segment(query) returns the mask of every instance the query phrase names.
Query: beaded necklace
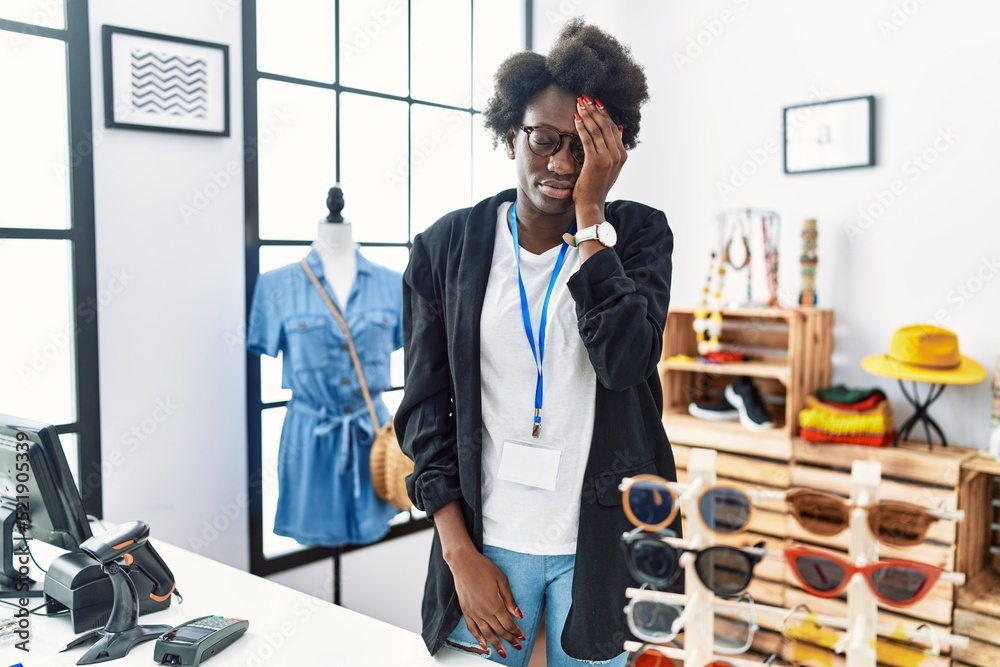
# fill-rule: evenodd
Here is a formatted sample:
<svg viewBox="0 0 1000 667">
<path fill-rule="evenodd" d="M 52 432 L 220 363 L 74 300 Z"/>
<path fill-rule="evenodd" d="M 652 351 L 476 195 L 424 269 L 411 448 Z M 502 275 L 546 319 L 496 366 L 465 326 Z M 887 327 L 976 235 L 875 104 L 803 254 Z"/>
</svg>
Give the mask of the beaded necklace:
<svg viewBox="0 0 1000 667">
<path fill-rule="evenodd" d="M 709 271 L 704 285 L 701 304 L 694 310 L 693 328 L 696 334 L 698 355 L 704 356 L 712 352 L 717 352 L 720 348 L 720 340 L 723 319 L 721 312 L 722 289 L 726 270 L 723 261 L 719 261 L 716 269 L 716 254 L 713 250 L 710 257 Z M 718 277 L 716 288 L 713 293 L 712 286 L 713 278 L 717 273 Z M 711 312 L 709 312 L 709 298 L 711 294 Z"/>
</svg>

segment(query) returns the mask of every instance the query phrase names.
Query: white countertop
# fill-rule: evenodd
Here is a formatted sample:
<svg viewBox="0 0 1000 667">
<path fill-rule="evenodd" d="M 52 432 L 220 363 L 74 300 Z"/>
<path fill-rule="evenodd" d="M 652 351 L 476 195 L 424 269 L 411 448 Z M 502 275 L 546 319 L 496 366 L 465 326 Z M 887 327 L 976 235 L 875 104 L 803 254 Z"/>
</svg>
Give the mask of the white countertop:
<svg viewBox="0 0 1000 667">
<path fill-rule="evenodd" d="M 283 586 L 168 544 L 153 540 L 155 547 L 173 573 L 185 601 L 178 605 L 176 596 L 167 610 L 138 617 L 141 625 L 163 624 L 173 626 L 203 615 L 219 614 L 247 619 L 250 623 L 247 633 L 205 664 L 215 667 L 237 666 L 244 667 L 305 667 L 315 665 L 357 666 L 361 665 L 413 667 L 436 665 L 484 665 L 483 659 L 443 649 L 434 658 L 429 655 L 419 635 Z M 82 646 L 63 653 L 57 653 L 74 637 L 68 616 L 48 618 L 32 615 L 29 654 L 8 645 L 0 649 L 0 667 L 22 663 L 24 667 L 67 667 L 76 663 L 89 646 Z M 125 658 L 108 664 L 121 666 L 154 664 L 152 658 L 155 639 L 135 646 Z M 32 549 L 41 564 L 45 567 L 59 552 L 48 554 L 44 544 L 34 543 Z M 0 610 L 0 619 L 9 616 L 14 610 L 4 605 Z M 41 597 L 30 600 L 31 608 L 41 603 Z"/>
</svg>

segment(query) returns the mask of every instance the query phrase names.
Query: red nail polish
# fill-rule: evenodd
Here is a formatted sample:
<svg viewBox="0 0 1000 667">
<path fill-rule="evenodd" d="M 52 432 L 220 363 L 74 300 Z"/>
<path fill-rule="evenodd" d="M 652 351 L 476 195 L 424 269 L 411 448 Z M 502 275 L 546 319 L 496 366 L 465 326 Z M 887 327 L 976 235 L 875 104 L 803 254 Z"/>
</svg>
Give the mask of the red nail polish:
<svg viewBox="0 0 1000 667">
<path fill-rule="evenodd" d="M 587 95 L 586 94 L 582 94 L 581 96 L 587 104 L 591 104 L 592 102 L 591 98 Z"/>
<path fill-rule="evenodd" d="M 515 649 L 519 651 L 522 650 L 522 646 L 518 643 L 514 643 L 513 646 L 514 644 Z"/>
<path fill-rule="evenodd" d="M 594 102 L 598 109 L 602 110 L 604 109 L 604 105 L 603 104 L 599 99 L 600 98 L 596 98 L 595 97 Z"/>
<path fill-rule="evenodd" d="M 520 607 L 515 607 L 515 612 L 519 619 L 523 619 L 523 614 L 519 608 Z M 521 639 L 523 640 L 524 638 L 522 635 Z"/>
<path fill-rule="evenodd" d="M 519 638 L 520 641 L 525 641 L 526 639 L 526 637 L 522 634 Z"/>
<path fill-rule="evenodd" d="M 497 650 L 501 658 L 506 658 L 506 653 L 505 649 L 501 648 Z"/>
<path fill-rule="evenodd" d="M 579 113 L 574 113 L 575 120 L 578 122 L 582 122 L 582 119 Z"/>
<path fill-rule="evenodd" d="M 578 107 L 582 108 L 586 105 L 582 97 L 578 97 L 576 101 L 577 101 L 577 103 Z"/>
<path fill-rule="evenodd" d="M 619 132 L 623 132 L 623 125 L 618 125 Z"/>
</svg>

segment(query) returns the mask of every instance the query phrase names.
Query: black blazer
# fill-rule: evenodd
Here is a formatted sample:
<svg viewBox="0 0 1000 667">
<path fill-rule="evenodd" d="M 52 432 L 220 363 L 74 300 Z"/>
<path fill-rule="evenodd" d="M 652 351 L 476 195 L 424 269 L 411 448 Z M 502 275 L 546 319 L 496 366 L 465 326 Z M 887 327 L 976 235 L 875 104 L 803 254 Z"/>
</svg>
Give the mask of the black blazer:
<svg viewBox="0 0 1000 667">
<path fill-rule="evenodd" d="M 597 375 L 596 416 L 583 487 L 571 607 L 562 638 L 563 650 L 577 659 L 605 660 L 621 653 L 628 633 L 623 610 L 626 586 L 637 585 L 627 571 L 619 543 L 621 534 L 631 528 L 622 510 L 618 486 L 622 477 L 649 472 L 676 481 L 673 455 L 661 421 L 662 395 L 657 369 L 669 300 L 673 238 L 663 212 L 638 203 L 618 200 L 606 205 L 606 219 L 615 226 L 619 238 L 613 251 L 601 251 L 586 261 L 567 283 L 577 308 L 579 331 Z M 516 190 L 505 191 L 470 208 L 449 213 L 416 238 L 404 280 L 405 393 L 394 422 L 402 448 L 415 462 L 414 472 L 407 480 L 408 493 L 416 506 L 431 515 L 450 501 L 460 500 L 468 531 L 476 547 L 482 550 L 481 483 L 482 416 L 480 362 L 480 318 L 492 260 L 498 205 L 516 198 Z M 436 653 L 462 617 L 451 571 L 442 557 L 440 539 L 435 530 L 422 608 L 424 641 L 432 654 Z"/>
</svg>

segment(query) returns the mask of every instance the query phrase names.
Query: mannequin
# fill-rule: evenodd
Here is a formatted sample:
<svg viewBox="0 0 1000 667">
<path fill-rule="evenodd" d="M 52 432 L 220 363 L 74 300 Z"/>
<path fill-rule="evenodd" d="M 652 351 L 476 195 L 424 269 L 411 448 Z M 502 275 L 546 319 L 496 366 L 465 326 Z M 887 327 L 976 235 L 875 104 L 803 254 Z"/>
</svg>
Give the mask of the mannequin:
<svg viewBox="0 0 1000 667">
<path fill-rule="evenodd" d="M 278 499 L 273 533 L 293 538 L 307 546 L 339 547 L 348 544 L 368 544 L 382 538 L 389 531 L 389 522 L 399 512 L 373 492 L 369 453 L 375 431 L 392 418 L 380 395 L 392 386 L 390 356 L 402 346 L 402 275 L 367 259 L 352 242 L 352 225 L 340 215 L 345 202 L 339 185 L 328 191 L 329 216 L 318 223 L 318 234 L 303 263 L 297 261 L 257 276 L 248 322 L 247 346 L 252 353 L 282 357 L 282 387 L 291 390 L 278 445 Z M 333 302 L 349 330 L 376 413 L 374 421 L 367 407 L 344 331 L 309 276 L 313 275 Z"/>
<path fill-rule="evenodd" d="M 344 205 L 343 192 L 338 183 L 328 191 L 327 205 L 329 212 L 327 217 L 319 221 L 316 239 L 312 245 L 320 256 L 326 279 L 330 285 L 340 310 L 345 310 L 357 271 L 357 262 L 352 235 L 351 223 L 340 215 Z"/>
</svg>

